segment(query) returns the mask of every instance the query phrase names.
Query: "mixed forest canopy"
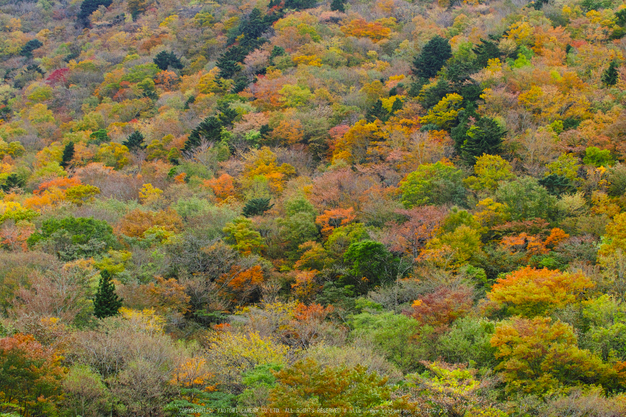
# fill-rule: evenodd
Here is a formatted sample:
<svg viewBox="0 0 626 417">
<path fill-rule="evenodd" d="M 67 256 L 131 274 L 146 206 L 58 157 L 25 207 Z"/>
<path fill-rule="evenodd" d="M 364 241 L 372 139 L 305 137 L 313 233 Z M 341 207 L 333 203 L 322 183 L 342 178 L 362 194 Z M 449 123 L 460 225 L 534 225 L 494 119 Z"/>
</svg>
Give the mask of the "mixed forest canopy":
<svg viewBox="0 0 626 417">
<path fill-rule="evenodd" d="M 474 417 L 626 416 L 626 4 L 620 0 L 319 0 L 0 0 L 0 417 L 278 416 L 429 416 Z"/>
</svg>

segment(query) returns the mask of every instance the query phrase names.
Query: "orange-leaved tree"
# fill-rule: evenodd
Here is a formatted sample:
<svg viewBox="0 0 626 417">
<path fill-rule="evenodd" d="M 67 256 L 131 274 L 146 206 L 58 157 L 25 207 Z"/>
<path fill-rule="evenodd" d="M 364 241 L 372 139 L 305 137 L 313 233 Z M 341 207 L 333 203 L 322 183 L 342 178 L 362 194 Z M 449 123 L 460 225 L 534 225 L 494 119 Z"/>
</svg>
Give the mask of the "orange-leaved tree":
<svg viewBox="0 0 626 417">
<path fill-rule="evenodd" d="M 529 266 L 509 274 L 504 278 L 499 278 L 487 294 L 488 299 L 505 308 L 507 312 L 528 317 L 543 315 L 577 301 L 585 291 L 593 287 L 594 283 L 587 277 L 581 274 L 566 273 L 556 270 L 536 269 Z"/>
<path fill-rule="evenodd" d="M 353 208 L 349 207 L 348 209 L 343 209 L 339 208 L 335 209 L 325 210 L 323 214 L 319 216 L 315 219 L 316 224 L 320 225 L 322 234 L 326 237 L 337 227 L 344 226 L 350 223 L 356 219 Z"/>
<path fill-rule="evenodd" d="M 412 317 L 421 322 L 435 327 L 448 325 L 458 318 L 462 317 L 469 312 L 473 305 L 474 292 L 471 287 L 465 285 L 461 285 L 456 288 L 442 287 L 438 289 L 434 292 L 426 295 L 413 302 L 412 307 L 412 312 L 409 313 Z"/>
<path fill-rule="evenodd" d="M 0 412 L 17 412 L 21 415 L 28 417 L 33 416 L 56 415 L 57 406 L 62 397 L 61 382 L 66 370 L 60 364 L 61 359 L 53 349 L 42 345 L 31 335 L 19 334 L 8 337 L 0 338 Z"/>
</svg>

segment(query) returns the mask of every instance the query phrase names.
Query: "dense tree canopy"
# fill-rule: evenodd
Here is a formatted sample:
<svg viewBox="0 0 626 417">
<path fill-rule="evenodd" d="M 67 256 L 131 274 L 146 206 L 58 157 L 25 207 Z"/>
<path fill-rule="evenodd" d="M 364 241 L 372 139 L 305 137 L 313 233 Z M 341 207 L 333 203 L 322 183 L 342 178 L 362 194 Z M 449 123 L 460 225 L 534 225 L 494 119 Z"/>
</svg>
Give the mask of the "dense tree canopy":
<svg viewBox="0 0 626 417">
<path fill-rule="evenodd" d="M 10 416 L 87 417 L 399 415 L 485 417 L 626 416 L 626 93 L 626 10 L 619 0 L 575 0 L 522 2 L 499 0 L 434 1 L 272 0 L 266 2 L 165 0 L 0 1 L 0 395 L 0 414 Z"/>
</svg>

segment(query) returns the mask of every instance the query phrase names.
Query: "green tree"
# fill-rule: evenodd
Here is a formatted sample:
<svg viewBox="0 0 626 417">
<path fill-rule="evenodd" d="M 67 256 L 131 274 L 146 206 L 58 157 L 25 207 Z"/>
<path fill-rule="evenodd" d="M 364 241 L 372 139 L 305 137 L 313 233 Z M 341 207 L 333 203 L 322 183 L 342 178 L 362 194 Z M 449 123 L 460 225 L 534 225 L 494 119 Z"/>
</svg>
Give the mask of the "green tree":
<svg viewBox="0 0 626 417">
<path fill-rule="evenodd" d="M 223 231 L 226 234 L 225 241 L 230 244 L 243 255 L 249 255 L 254 252 L 257 253 L 265 247 L 264 241 L 259 232 L 253 229 L 252 221 L 244 217 L 239 217 L 231 223 L 226 224 Z"/>
<path fill-rule="evenodd" d="M 275 204 L 270 204 L 270 198 L 253 198 L 247 202 L 243 209 L 242 214 L 245 217 L 253 217 L 259 215 L 261 215 L 272 208 Z"/>
<path fill-rule="evenodd" d="M 512 220 L 526 220 L 536 218 L 546 219 L 551 220 L 554 216 L 557 199 L 548 192 L 544 187 L 539 184 L 538 180 L 532 177 L 520 177 L 513 181 L 501 185 L 496 193 L 496 197 L 498 201 L 507 205 L 507 210 L 510 215 Z"/>
<path fill-rule="evenodd" d="M 90 139 L 89 144 L 94 144 L 99 145 L 110 141 L 107 130 L 103 129 L 100 129 L 90 134 Z"/>
<path fill-rule="evenodd" d="M 372 286 L 395 280 L 401 272 L 400 269 L 400 260 L 392 255 L 382 243 L 371 240 L 362 240 L 364 241 L 354 242 L 349 246 L 344 255 L 344 261 L 351 266 L 351 273 L 357 283 L 368 283 Z"/>
<path fill-rule="evenodd" d="M 426 44 L 419 55 L 414 59 L 412 69 L 413 74 L 420 78 L 428 79 L 434 77 L 445 64 L 448 59 L 452 57 L 452 50 L 448 40 L 436 35 Z"/>
<path fill-rule="evenodd" d="M 334 11 L 345 12 L 345 0 L 333 0 L 331 3 L 331 10 Z"/>
<path fill-rule="evenodd" d="M 604 167 L 612 166 L 615 162 L 613 157 L 610 151 L 605 149 L 603 150 L 592 146 L 585 149 L 585 156 L 583 159 L 583 163 L 589 165 L 593 165 L 597 167 L 603 166 Z"/>
<path fill-rule="evenodd" d="M 501 52 L 495 39 L 488 39 L 490 40 L 481 39 L 481 43 L 476 46 L 473 51 L 476 56 L 476 62 L 479 67 L 483 68 L 487 66 L 490 59 L 500 58 Z"/>
<path fill-rule="evenodd" d="M 116 293 L 115 284 L 112 282 L 111 273 L 105 269 L 100 271 L 100 277 L 99 284 L 94 301 L 94 315 L 100 319 L 117 315 L 122 305 L 122 301 Z"/>
<path fill-rule="evenodd" d="M 183 69 L 184 67 L 179 58 L 172 52 L 164 51 L 160 51 L 156 56 L 153 61 L 162 71 L 164 71 L 171 67 L 175 69 Z"/>
<path fill-rule="evenodd" d="M 617 84 L 619 78 L 619 74 L 617 70 L 619 64 L 615 61 L 612 61 L 607 69 L 602 73 L 601 78 L 602 83 L 606 86 L 613 86 Z"/>
<path fill-rule="evenodd" d="M 133 21 L 137 20 L 138 16 L 146 11 L 148 6 L 148 0 L 127 0 L 127 7 L 132 17 Z"/>
<path fill-rule="evenodd" d="M 366 119 L 368 123 L 373 123 L 377 119 L 385 123 L 389 118 L 391 114 L 384 108 L 381 100 L 379 98 L 374 104 L 368 111 L 366 115 Z"/>
<path fill-rule="evenodd" d="M 464 180 L 464 183 L 470 188 L 477 191 L 487 190 L 488 191 L 495 191 L 501 183 L 516 178 L 512 172 L 512 168 L 509 162 L 496 155 L 490 155 L 484 154 L 476 159 L 476 163 L 474 167 L 475 176 L 471 176 Z"/>
<path fill-rule="evenodd" d="M 232 87 L 230 92 L 233 94 L 238 94 L 238 93 L 243 91 L 247 88 L 250 83 L 250 82 L 247 77 L 243 74 L 239 74 L 234 80 L 234 83 Z"/>
<path fill-rule="evenodd" d="M 22 175 L 17 174 L 13 173 L 7 176 L 4 182 L 0 187 L 1 191 L 7 192 L 14 188 L 21 188 L 25 186 L 27 179 Z"/>
<path fill-rule="evenodd" d="M 311 8 L 316 6 L 317 2 L 316 0 L 285 0 L 284 3 L 284 7 L 287 9 L 294 9 L 299 10 L 304 9 Z"/>
<path fill-rule="evenodd" d="M 222 132 L 224 128 L 231 126 L 234 120 L 237 116 L 237 112 L 229 107 L 228 104 L 218 106 L 219 113 L 215 116 L 211 116 L 203 120 L 191 133 L 186 141 L 182 151 L 185 152 L 191 152 L 201 145 L 203 141 L 212 142 L 220 142 L 222 139 Z"/>
<path fill-rule="evenodd" d="M 32 58 L 32 52 L 37 49 L 43 46 L 43 43 L 37 39 L 33 39 L 29 41 L 22 48 L 20 52 L 20 56 L 21 55 L 28 58 Z"/>
<path fill-rule="evenodd" d="M 440 337 L 436 346 L 437 354 L 441 359 L 449 363 L 462 363 L 475 362 L 478 368 L 484 367 L 493 368 L 496 362 L 494 355 L 495 349 L 490 345 L 490 340 L 495 330 L 495 323 L 486 319 L 467 316 L 455 321 L 451 326 L 450 330 Z"/>
<path fill-rule="evenodd" d="M 459 125 L 452 129 L 451 135 L 455 143 L 455 148 L 457 152 L 464 160 L 473 165 L 477 158 L 485 154 L 496 155 L 500 153 L 503 140 L 506 134 L 506 130 L 502 127 L 493 119 L 486 117 L 480 117 L 471 109 L 460 114 L 461 118 Z M 473 124 L 469 121 L 473 119 Z"/>
<path fill-rule="evenodd" d="M 395 314 L 389 311 L 376 314 L 366 312 L 353 316 L 349 322 L 353 330 L 351 337 L 364 340 L 372 344 L 378 352 L 382 354 L 391 362 L 395 364 L 404 372 L 414 372 L 422 367 L 420 362 L 428 357 L 429 351 L 428 345 L 419 343 L 422 336 L 428 336 L 432 328 L 419 322 L 413 318 L 403 314 Z"/>
<path fill-rule="evenodd" d="M 242 68 L 240 63 L 242 63 L 247 55 L 250 51 L 250 49 L 243 46 L 232 46 L 222 54 L 217 60 L 216 65 L 220 69 L 219 77 L 225 79 L 231 78 L 241 71 Z"/>
<path fill-rule="evenodd" d="M 564 194 L 571 194 L 575 192 L 576 188 L 573 183 L 570 179 L 561 175 L 551 174 L 539 180 L 539 184 L 547 189 L 550 194 L 559 197 Z"/>
<path fill-rule="evenodd" d="M 89 18 L 91 14 L 99 8 L 99 6 L 109 7 L 112 3 L 112 0 L 84 0 L 81 4 L 79 12 L 77 16 L 79 22 L 85 27 L 90 26 Z"/>
<path fill-rule="evenodd" d="M 461 206 L 465 205 L 466 191 L 463 185 L 463 175 L 462 171 L 454 167 L 450 162 L 446 163 L 440 161 L 434 164 L 423 164 L 415 171 L 409 174 L 400 184 L 400 190 L 402 193 L 402 203 L 407 208 L 411 208 L 424 205 L 441 205 L 451 203 Z"/>
<path fill-rule="evenodd" d="M 476 369 L 468 369 L 464 364 L 458 365 L 450 365 L 438 362 L 431 363 L 423 362 L 428 371 L 421 374 L 407 375 L 407 386 L 417 399 L 418 410 L 427 407 L 429 416 L 473 416 L 506 417 L 507 414 L 491 405 L 493 400 L 484 394 L 485 388 L 490 385 L 488 379 L 479 380 Z"/>
<path fill-rule="evenodd" d="M 105 221 L 92 218 L 83 218 L 68 217 L 60 219 L 51 218 L 43 222 L 41 231 L 33 233 L 26 242 L 30 248 L 39 245 L 45 250 L 56 254 L 60 259 L 65 261 L 91 257 L 100 255 L 108 250 L 119 246 L 111 226 Z"/>
<path fill-rule="evenodd" d="M 74 156 L 75 150 L 74 144 L 71 140 L 64 148 L 60 165 L 65 169 L 69 167 Z"/>
<path fill-rule="evenodd" d="M 140 131 L 136 131 L 129 135 L 128 138 L 121 144 L 127 147 L 130 152 L 134 152 L 146 149 L 146 145 L 144 142 L 145 137 Z"/>
</svg>

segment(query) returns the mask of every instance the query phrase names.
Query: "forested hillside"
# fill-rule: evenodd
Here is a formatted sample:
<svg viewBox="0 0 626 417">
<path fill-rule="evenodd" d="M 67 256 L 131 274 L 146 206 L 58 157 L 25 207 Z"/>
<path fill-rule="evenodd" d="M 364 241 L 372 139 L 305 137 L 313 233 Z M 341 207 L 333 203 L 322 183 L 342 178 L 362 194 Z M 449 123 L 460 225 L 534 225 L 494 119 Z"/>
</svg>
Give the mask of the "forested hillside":
<svg viewBox="0 0 626 417">
<path fill-rule="evenodd" d="M 503 417 L 508 416 L 610 417 L 626 415 L 626 65 L 626 3 L 616 0 L 477 0 L 432 2 L 395 0 L 241 0 L 0 0 L 0 416 L 15 416 L 393 416 Z"/>
</svg>

